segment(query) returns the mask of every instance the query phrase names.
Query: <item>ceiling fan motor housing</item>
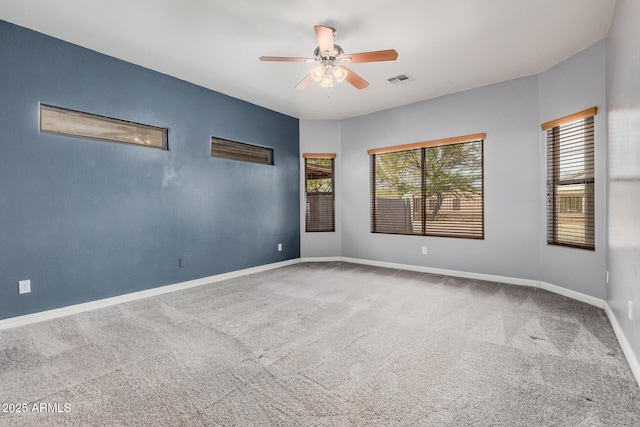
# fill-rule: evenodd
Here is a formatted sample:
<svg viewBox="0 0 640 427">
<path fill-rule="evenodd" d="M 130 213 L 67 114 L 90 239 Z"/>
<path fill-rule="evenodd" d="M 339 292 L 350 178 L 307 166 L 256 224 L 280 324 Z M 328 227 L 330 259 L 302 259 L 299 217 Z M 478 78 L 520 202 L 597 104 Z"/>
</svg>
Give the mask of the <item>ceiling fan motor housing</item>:
<svg viewBox="0 0 640 427">
<path fill-rule="evenodd" d="M 338 62 L 343 58 L 344 52 L 342 48 L 338 45 L 334 43 L 334 50 L 335 54 L 333 56 L 328 52 L 324 55 L 321 54 L 319 46 L 314 51 L 314 56 L 315 60 L 323 64 L 325 60 L 329 60 L 332 62 Z"/>
</svg>

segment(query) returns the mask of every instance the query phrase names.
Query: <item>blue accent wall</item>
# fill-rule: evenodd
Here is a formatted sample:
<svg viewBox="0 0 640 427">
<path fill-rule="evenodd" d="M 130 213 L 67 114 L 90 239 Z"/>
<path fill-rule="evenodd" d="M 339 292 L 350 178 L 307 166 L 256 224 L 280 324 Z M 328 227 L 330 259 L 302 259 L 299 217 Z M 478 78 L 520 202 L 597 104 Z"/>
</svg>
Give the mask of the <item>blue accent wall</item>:
<svg viewBox="0 0 640 427">
<path fill-rule="evenodd" d="M 299 257 L 299 120 L 0 20 L 0 319 L 41 311 Z M 39 133 L 39 102 L 136 122 L 169 128 L 169 151 Z M 274 167 L 209 157 L 211 135 L 274 148 Z M 18 295 L 18 280 L 31 279 L 32 293 Z M 185 267 L 179 267 L 179 258 L 186 259 Z M 277 252 L 277 243 L 283 243 L 283 252 Z"/>
</svg>

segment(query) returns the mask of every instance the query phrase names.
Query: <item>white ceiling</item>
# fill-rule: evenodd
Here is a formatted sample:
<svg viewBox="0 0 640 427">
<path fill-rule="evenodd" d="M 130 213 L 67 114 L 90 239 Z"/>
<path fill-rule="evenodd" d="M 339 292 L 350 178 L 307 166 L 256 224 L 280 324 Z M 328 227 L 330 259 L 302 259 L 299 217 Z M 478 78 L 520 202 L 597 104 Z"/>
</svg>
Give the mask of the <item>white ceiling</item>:
<svg viewBox="0 0 640 427">
<path fill-rule="evenodd" d="M 276 0 L 0 0 L 0 18 L 126 61 L 141 65 L 294 117 L 308 119 L 340 119 L 364 114 L 489 84 L 538 73 L 606 37 L 616 0 Z M 312 57 L 317 43 L 312 26 L 319 24 L 337 28 L 336 42 L 348 53 L 395 48 L 399 53 L 398 61 L 351 64 L 351 68 L 371 83 L 367 89 L 359 90 L 344 82 L 327 91 L 317 83 L 302 91 L 293 90 L 314 65 L 309 63 L 260 62 L 261 55 Z M 409 74 L 415 81 L 399 85 L 391 85 L 386 79 L 399 74 Z"/>
</svg>

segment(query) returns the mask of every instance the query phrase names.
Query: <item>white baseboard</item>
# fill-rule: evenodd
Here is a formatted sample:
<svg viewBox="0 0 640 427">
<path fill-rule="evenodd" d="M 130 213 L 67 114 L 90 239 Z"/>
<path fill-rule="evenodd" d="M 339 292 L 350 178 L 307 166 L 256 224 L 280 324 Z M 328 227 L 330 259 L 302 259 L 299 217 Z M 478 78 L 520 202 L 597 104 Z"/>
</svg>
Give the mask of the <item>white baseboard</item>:
<svg viewBox="0 0 640 427">
<path fill-rule="evenodd" d="M 613 312 L 605 300 L 555 285 L 541 281 L 500 276 L 427 267 L 369 260 L 344 257 L 334 257 L 330 261 L 340 261 L 366 265 L 398 269 L 436 274 L 449 276 L 460 277 L 510 284 L 540 288 L 560 295 L 604 309 L 609 319 L 615 334 L 621 346 L 635 378 L 640 387 L 640 363 L 633 351 Z M 323 258 L 304 258 L 302 262 L 321 262 Z"/>
<path fill-rule="evenodd" d="M 609 319 L 617 339 L 630 366 L 632 372 L 639 386 L 640 386 L 640 363 L 626 337 L 613 311 L 607 302 L 606 304 L 605 302 L 604 309 Z"/>
<path fill-rule="evenodd" d="M 379 261 L 337 256 L 335 257 L 305 257 L 244 269 L 150 289 L 60 308 L 12 318 L 0 320 L 0 330 L 6 329 L 47 320 L 145 298 L 243 276 L 303 262 L 344 262 L 390 268 L 488 281 L 540 288 L 605 309 L 605 301 L 588 295 L 544 282 L 533 280 L 437 268 Z"/>
<path fill-rule="evenodd" d="M 555 285 L 544 282 L 541 281 L 539 287 L 548 291 L 565 296 L 572 299 L 576 300 L 595 306 L 599 308 L 605 308 L 606 302 L 605 300 L 575 291 Z"/>
<path fill-rule="evenodd" d="M 435 274 L 450 276 L 467 278 L 501 283 L 540 288 L 595 306 L 599 308 L 604 308 L 605 304 L 604 300 L 585 294 L 558 286 L 536 280 L 518 278 L 461 271 L 443 269 L 428 267 L 385 262 L 342 257 L 342 261 L 347 262 L 383 267 L 407 270 Z"/>
<path fill-rule="evenodd" d="M 230 272 L 197 279 L 126 294 L 117 296 L 59 308 L 11 318 L 0 320 L 0 330 L 3 330 L 67 316 L 74 314 L 88 311 L 146 298 L 195 287 L 265 271 L 290 265 L 300 263 L 300 258 L 268 264 Z"/>
<path fill-rule="evenodd" d="M 640 364 L 619 324 L 615 315 L 606 301 L 575 291 L 540 281 L 461 271 L 361 259 L 337 256 L 339 257 L 312 257 L 298 258 L 249 268 L 159 287 L 117 296 L 41 312 L 0 320 L 0 330 L 2 330 L 63 317 L 70 315 L 155 296 L 231 279 L 303 262 L 344 262 L 451 276 L 483 280 L 501 283 L 542 288 L 549 291 L 604 309 L 610 321 L 615 334 L 621 346 L 637 382 L 640 387 Z"/>
<path fill-rule="evenodd" d="M 306 257 L 300 258 L 300 262 L 304 263 L 307 262 L 335 262 L 344 261 L 343 257 L 337 256 L 334 256 L 330 257 Z"/>
<path fill-rule="evenodd" d="M 381 267 L 406 270 L 420 272 L 449 276 L 467 278 L 494 282 L 505 283 L 523 286 L 539 287 L 539 281 L 486 274 L 429 267 L 404 264 L 386 262 L 343 257 L 341 261 Z"/>
</svg>

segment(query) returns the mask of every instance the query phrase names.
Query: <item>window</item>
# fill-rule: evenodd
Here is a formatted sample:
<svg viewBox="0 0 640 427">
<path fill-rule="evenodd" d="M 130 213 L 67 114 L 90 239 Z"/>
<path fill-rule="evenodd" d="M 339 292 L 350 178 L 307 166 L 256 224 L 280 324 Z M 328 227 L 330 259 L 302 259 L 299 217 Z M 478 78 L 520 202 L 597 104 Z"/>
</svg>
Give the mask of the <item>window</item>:
<svg viewBox="0 0 640 427">
<path fill-rule="evenodd" d="M 547 244 L 567 246 L 591 250 L 595 250 L 594 185 L 594 116 L 597 112 L 596 107 L 542 125 L 542 129 L 547 131 Z"/>
<path fill-rule="evenodd" d="M 305 190 L 306 198 L 305 202 L 306 206 L 305 215 L 305 230 L 308 232 L 335 232 L 334 172 L 335 168 L 335 154 L 308 154 L 306 153 L 302 155 L 305 159 Z"/>
<path fill-rule="evenodd" d="M 269 165 L 273 165 L 273 148 L 264 147 L 212 137 L 211 144 L 211 156 L 235 160 L 265 164 Z"/>
<path fill-rule="evenodd" d="M 167 128 L 161 128 L 108 117 L 40 104 L 40 132 L 49 133 L 82 138 L 139 145 L 168 150 L 168 132 Z"/>
<path fill-rule="evenodd" d="M 378 149 L 369 150 L 371 169 L 371 232 L 378 233 L 484 239 L 483 187 L 483 142 L 485 133 Z"/>
</svg>

